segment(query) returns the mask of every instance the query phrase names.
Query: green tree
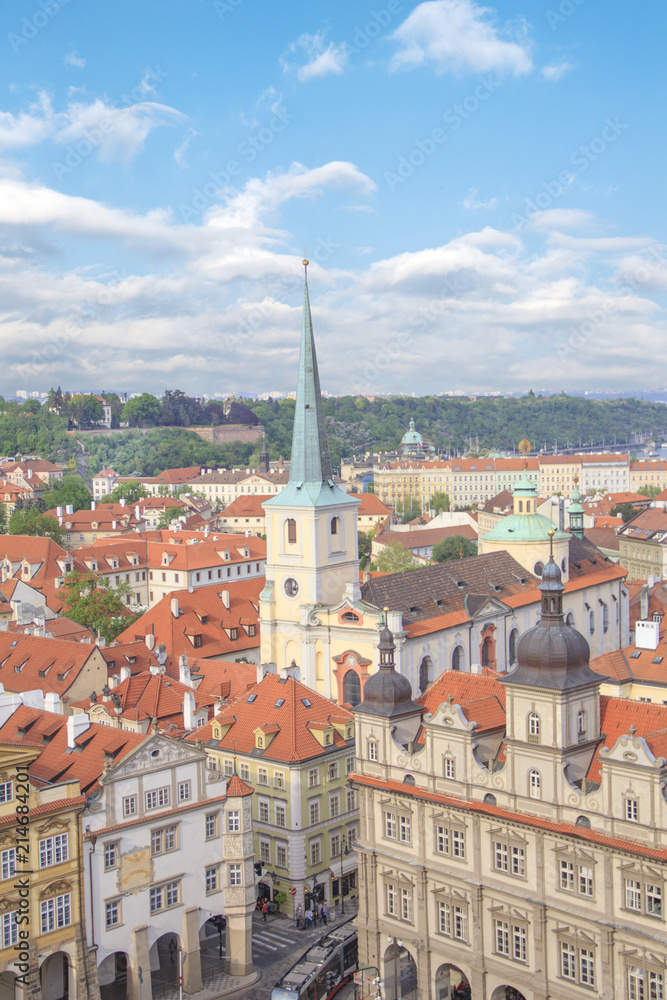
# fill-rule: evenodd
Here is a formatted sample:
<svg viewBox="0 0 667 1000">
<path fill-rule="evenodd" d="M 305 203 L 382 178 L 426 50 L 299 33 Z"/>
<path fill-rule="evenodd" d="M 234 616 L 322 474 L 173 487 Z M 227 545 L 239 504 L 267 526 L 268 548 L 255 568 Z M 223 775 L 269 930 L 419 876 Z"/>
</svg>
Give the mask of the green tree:
<svg viewBox="0 0 667 1000">
<path fill-rule="evenodd" d="M 431 497 L 429 501 L 429 507 L 435 511 L 436 515 L 441 511 L 448 512 L 450 509 L 449 495 L 444 492 L 435 492 Z"/>
<path fill-rule="evenodd" d="M 377 559 L 377 570 L 381 572 L 396 573 L 417 568 L 417 564 L 411 551 L 403 547 L 399 541 L 391 541 L 384 545 Z"/>
<path fill-rule="evenodd" d="M 418 501 L 411 498 L 405 498 L 403 502 L 399 505 L 397 503 L 396 512 L 402 523 L 406 523 L 418 517 L 422 514 L 421 506 Z"/>
<path fill-rule="evenodd" d="M 432 558 L 434 562 L 445 562 L 454 560 L 463 557 L 473 556 L 477 554 L 477 543 L 460 535 L 452 535 L 444 539 L 433 547 Z"/>
<path fill-rule="evenodd" d="M 148 492 L 141 482 L 137 481 L 128 481 L 117 486 L 105 497 L 101 498 L 101 502 L 114 503 L 119 503 L 122 498 L 129 504 L 137 503 L 141 498 L 148 496 Z"/>
<path fill-rule="evenodd" d="M 159 399 L 148 393 L 144 393 L 129 400 L 122 409 L 121 420 L 134 427 L 155 426 L 159 421 L 163 409 Z"/>
<path fill-rule="evenodd" d="M 183 513 L 183 508 L 168 506 L 162 513 L 158 521 L 157 530 L 168 530 L 171 526 L 172 521 L 178 518 L 179 514 Z"/>
<path fill-rule="evenodd" d="M 358 555 L 360 559 L 366 557 L 370 556 L 372 548 L 372 534 L 360 531 L 358 533 Z"/>
<path fill-rule="evenodd" d="M 648 497 L 652 499 L 658 496 L 662 490 L 660 486 L 653 484 L 647 484 L 639 488 L 637 492 L 642 495 Z"/>
<path fill-rule="evenodd" d="M 94 633 L 103 636 L 107 642 L 111 642 L 140 616 L 128 611 L 126 601 L 133 594 L 127 581 L 122 581 L 117 587 L 112 589 L 106 580 L 91 572 L 87 574 L 73 573 L 66 577 L 62 589 L 65 597 L 64 614 L 80 624 L 91 629 Z"/>
<path fill-rule="evenodd" d="M 46 492 L 41 496 L 46 508 L 51 509 L 58 506 L 72 505 L 74 511 L 90 508 L 91 494 L 83 479 L 77 475 L 72 475 L 64 478 L 61 484 Z"/>
<path fill-rule="evenodd" d="M 35 535 L 50 537 L 60 545 L 64 538 L 64 533 L 57 519 L 51 515 L 46 514 L 35 506 L 24 509 L 17 506 L 11 514 L 8 527 L 10 534 L 19 535 Z"/>
<path fill-rule="evenodd" d="M 630 503 L 626 502 L 615 506 L 611 511 L 611 516 L 621 516 L 625 524 L 634 517 L 638 513 L 638 509 Z"/>
<path fill-rule="evenodd" d="M 103 408 L 101 403 L 94 395 L 88 394 L 79 394 L 71 397 L 64 406 L 63 410 L 73 424 L 80 428 L 88 428 L 103 421 Z"/>
</svg>

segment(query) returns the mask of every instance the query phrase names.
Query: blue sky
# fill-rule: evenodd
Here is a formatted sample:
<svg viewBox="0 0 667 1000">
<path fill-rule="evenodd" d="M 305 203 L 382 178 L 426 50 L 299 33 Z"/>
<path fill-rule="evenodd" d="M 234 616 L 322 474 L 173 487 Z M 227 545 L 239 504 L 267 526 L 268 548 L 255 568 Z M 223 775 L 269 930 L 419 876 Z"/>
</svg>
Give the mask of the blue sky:
<svg viewBox="0 0 667 1000">
<path fill-rule="evenodd" d="M 15 0 L 0 11 L 0 332 L 4 358 L 0 390 L 63 388 L 206 392 L 291 390 L 294 386 L 300 322 L 303 246 L 311 259 L 310 286 L 323 386 L 333 392 L 418 392 L 603 387 L 638 390 L 667 384 L 663 364 L 667 247 L 665 236 L 665 4 L 654 0 L 638 7 L 616 0 L 508 0 L 490 8 L 468 0 L 319 4 L 247 0 Z"/>
</svg>

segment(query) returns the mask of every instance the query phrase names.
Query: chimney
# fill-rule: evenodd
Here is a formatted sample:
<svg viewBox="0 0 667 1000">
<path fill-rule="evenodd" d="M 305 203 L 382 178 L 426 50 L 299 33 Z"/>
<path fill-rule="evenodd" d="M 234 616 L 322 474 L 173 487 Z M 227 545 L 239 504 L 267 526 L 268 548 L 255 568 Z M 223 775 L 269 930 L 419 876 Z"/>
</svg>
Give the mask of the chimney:
<svg viewBox="0 0 667 1000">
<path fill-rule="evenodd" d="M 105 648 L 106 646 L 106 640 L 103 636 L 99 635 L 98 635 L 95 641 L 95 644 L 100 648 Z"/>
<path fill-rule="evenodd" d="M 125 507 L 126 505 L 126 499 L 124 498 L 120 498 L 119 502 L 121 507 Z"/>
<path fill-rule="evenodd" d="M 155 664 L 151 664 L 149 668 L 151 674 L 154 675 L 158 675 L 161 673 L 161 669 L 159 665 Z"/>
<path fill-rule="evenodd" d="M 659 644 L 659 633 L 660 623 L 652 621 L 637 621 L 635 625 L 635 643 L 636 649 L 652 650 L 653 651 L 657 649 Z"/>
<path fill-rule="evenodd" d="M 177 598 L 171 598 L 171 613 L 174 618 L 178 619 L 179 615 L 179 606 Z"/>
<path fill-rule="evenodd" d="M 68 716 L 66 725 L 67 731 L 67 746 L 69 750 L 74 749 L 77 738 L 89 729 L 90 725 L 90 721 L 89 716 L 85 713 L 81 713 L 74 715 Z"/>
<path fill-rule="evenodd" d="M 643 621 L 648 618 L 649 608 L 649 591 L 650 583 L 642 586 L 640 594 L 640 617 Z"/>
<path fill-rule="evenodd" d="M 183 707 L 184 725 L 184 730 L 192 730 L 194 727 L 194 720 L 195 702 L 194 693 L 191 691 L 187 691 L 184 695 Z"/>
<path fill-rule="evenodd" d="M 63 523 L 63 517 L 61 516 L 58 517 L 59 526 L 62 527 Z"/>
<path fill-rule="evenodd" d="M 155 636 L 153 632 L 145 634 L 145 644 L 149 651 L 153 650 L 155 643 Z"/>
<path fill-rule="evenodd" d="M 181 683 L 189 687 L 192 687 L 192 683 L 191 672 L 188 663 L 187 655 L 184 653 L 179 656 L 179 679 Z"/>
<path fill-rule="evenodd" d="M 27 473 L 27 479 L 32 479 L 33 477 L 33 470 L 30 468 L 28 468 Z"/>
<path fill-rule="evenodd" d="M 257 665 L 257 680 L 258 684 L 267 674 L 277 675 L 277 666 L 275 662 L 268 662 Z"/>
<path fill-rule="evenodd" d="M 221 594 L 221 599 L 224 606 L 226 610 L 230 610 L 230 594 L 228 590 L 223 590 Z"/>
<path fill-rule="evenodd" d="M 281 672 L 284 678 L 285 679 L 292 678 L 300 681 L 300 670 L 293 658 L 291 662 L 287 667 L 283 668 Z"/>
<path fill-rule="evenodd" d="M 135 507 L 135 515 L 138 521 L 140 518 L 140 506 L 137 504 Z"/>
<path fill-rule="evenodd" d="M 56 515 L 60 518 L 62 518 L 63 514 L 63 507 L 61 506 L 57 506 L 56 509 Z"/>
<path fill-rule="evenodd" d="M 58 714 L 62 714 L 62 708 L 59 695 L 53 692 L 47 692 L 44 696 L 44 709 L 46 711 Z"/>
<path fill-rule="evenodd" d="M 65 511 L 67 515 L 71 515 L 74 513 L 72 504 L 68 504 L 65 508 Z"/>
<path fill-rule="evenodd" d="M 122 682 L 130 679 L 131 675 L 131 670 L 129 665 L 123 664 L 120 669 L 120 681 Z"/>
<path fill-rule="evenodd" d="M 117 522 L 118 521 L 114 520 L 112 522 L 112 530 L 116 530 L 117 526 Z"/>
<path fill-rule="evenodd" d="M 93 500 L 91 500 L 90 506 L 90 510 L 93 511 L 97 510 L 96 509 L 96 502 Z"/>
</svg>

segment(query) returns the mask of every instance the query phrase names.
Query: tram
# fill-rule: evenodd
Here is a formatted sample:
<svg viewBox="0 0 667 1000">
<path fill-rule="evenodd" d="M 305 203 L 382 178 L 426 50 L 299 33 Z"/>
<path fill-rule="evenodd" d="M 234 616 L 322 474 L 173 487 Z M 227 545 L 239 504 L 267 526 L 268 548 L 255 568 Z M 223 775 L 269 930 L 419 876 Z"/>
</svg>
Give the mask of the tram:
<svg viewBox="0 0 667 1000">
<path fill-rule="evenodd" d="M 270 1000 L 328 1000 L 333 997 L 341 986 L 350 979 L 357 967 L 357 931 L 351 920 L 331 930 L 314 945 L 310 947 L 273 988 Z"/>
</svg>

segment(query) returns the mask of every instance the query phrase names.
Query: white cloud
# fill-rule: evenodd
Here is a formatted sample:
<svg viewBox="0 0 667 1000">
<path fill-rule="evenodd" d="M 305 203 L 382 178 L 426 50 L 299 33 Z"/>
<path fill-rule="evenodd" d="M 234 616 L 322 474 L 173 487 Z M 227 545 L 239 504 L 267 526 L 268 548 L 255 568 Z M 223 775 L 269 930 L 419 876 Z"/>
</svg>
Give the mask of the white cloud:
<svg viewBox="0 0 667 1000">
<path fill-rule="evenodd" d="M 0 150 L 12 150 L 36 145 L 49 139 L 58 144 L 67 145 L 80 139 L 87 139 L 102 161 L 129 160 L 140 152 L 150 132 L 156 127 L 179 125 L 186 121 L 186 117 L 174 108 L 154 102 L 141 102 L 120 109 L 98 98 L 89 103 L 81 101 L 69 102 L 64 111 L 56 112 L 48 94 L 41 92 L 36 100 L 20 113 L 0 112 Z"/>
<path fill-rule="evenodd" d="M 528 227 L 534 229 L 543 230 L 577 229 L 585 227 L 589 227 L 595 223 L 595 217 L 591 212 L 579 209 L 569 209 L 559 208 L 541 211 L 531 217 Z"/>
<path fill-rule="evenodd" d="M 346 43 L 337 44 L 332 42 L 325 46 L 325 32 L 319 32 L 313 35 L 305 33 L 289 46 L 285 55 L 281 56 L 281 64 L 284 72 L 289 73 L 294 71 L 301 82 L 306 82 L 315 78 L 333 74 L 340 75 L 348 67 L 349 59 Z M 296 54 L 308 60 L 300 65 L 287 59 L 287 55 L 293 56 Z"/>
<path fill-rule="evenodd" d="M 540 74 L 543 79 L 552 82 L 558 82 L 567 72 L 573 68 L 573 65 L 565 60 L 546 65 L 541 69 Z"/>
<path fill-rule="evenodd" d="M 464 200 L 463 204 L 466 209 L 475 210 L 483 209 L 492 210 L 497 207 L 497 198 L 495 197 L 485 200 L 477 200 L 476 196 L 478 192 L 478 188 L 471 188 L 468 195 Z"/>
<path fill-rule="evenodd" d="M 188 129 L 182 142 L 174 152 L 174 158 L 179 168 L 183 169 L 190 165 L 185 161 L 185 154 L 192 139 L 199 134 L 192 128 Z"/>
<path fill-rule="evenodd" d="M 78 57 L 72 50 L 65 55 L 64 60 L 65 64 L 69 65 L 76 68 L 85 68 L 86 63 L 86 59 L 82 57 Z"/>
<path fill-rule="evenodd" d="M 491 72 L 506 73 L 516 76 L 529 72 L 533 65 L 526 40 L 518 41 L 504 37 L 509 31 L 501 32 L 490 17 L 494 13 L 490 8 L 479 6 L 471 0 L 428 0 L 418 5 L 391 36 L 401 47 L 391 61 L 391 69 L 409 68 L 432 63 L 438 72 L 471 73 Z"/>
</svg>

